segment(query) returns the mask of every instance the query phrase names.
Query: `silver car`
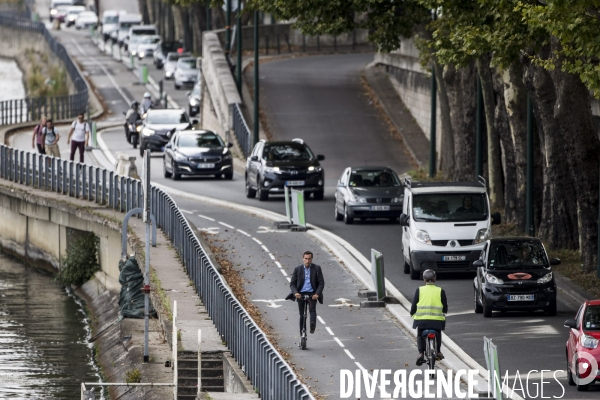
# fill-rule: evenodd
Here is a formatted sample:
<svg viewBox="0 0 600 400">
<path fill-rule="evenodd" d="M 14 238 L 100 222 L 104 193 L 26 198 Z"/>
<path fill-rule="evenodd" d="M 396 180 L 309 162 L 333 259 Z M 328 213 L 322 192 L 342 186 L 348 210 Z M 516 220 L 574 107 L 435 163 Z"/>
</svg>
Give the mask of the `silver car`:
<svg viewBox="0 0 600 400">
<path fill-rule="evenodd" d="M 179 89 L 183 86 L 194 86 L 198 79 L 198 75 L 199 71 L 196 65 L 196 58 L 192 57 L 183 57 L 178 60 L 176 65 L 176 69 L 174 75 L 174 85 L 175 89 Z"/>
<path fill-rule="evenodd" d="M 164 73 L 165 79 L 173 79 L 176 68 L 177 62 L 180 58 L 185 57 L 190 57 L 192 53 L 186 52 L 187 53 L 173 52 L 169 52 L 166 57 L 164 64 Z"/>
<path fill-rule="evenodd" d="M 361 220 L 381 218 L 386 218 L 393 222 L 397 222 L 402 212 L 404 189 L 400 180 L 394 171 L 387 167 L 350 167 L 345 169 L 338 182 L 335 197 L 335 219 L 339 221 L 343 220 L 347 224 L 353 224 L 355 217 Z"/>
</svg>

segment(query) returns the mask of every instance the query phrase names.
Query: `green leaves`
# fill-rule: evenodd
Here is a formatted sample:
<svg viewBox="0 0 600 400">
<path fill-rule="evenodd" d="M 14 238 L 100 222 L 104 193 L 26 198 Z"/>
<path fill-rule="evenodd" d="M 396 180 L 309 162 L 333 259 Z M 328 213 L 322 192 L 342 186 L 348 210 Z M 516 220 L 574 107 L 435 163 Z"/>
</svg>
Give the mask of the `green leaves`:
<svg viewBox="0 0 600 400">
<path fill-rule="evenodd" d="M 100 267 L 98 259 L 98 244 L 99 240 L 94 233 L 86 232 L 80 232 L 73 234 L 72 240 L 67 249 L 66 257 L 64 257 L 63 264 L 58 277 L 61 283 L 67 286 L 73 285 L 79 286 L 88 281 Z"/>
</svg>

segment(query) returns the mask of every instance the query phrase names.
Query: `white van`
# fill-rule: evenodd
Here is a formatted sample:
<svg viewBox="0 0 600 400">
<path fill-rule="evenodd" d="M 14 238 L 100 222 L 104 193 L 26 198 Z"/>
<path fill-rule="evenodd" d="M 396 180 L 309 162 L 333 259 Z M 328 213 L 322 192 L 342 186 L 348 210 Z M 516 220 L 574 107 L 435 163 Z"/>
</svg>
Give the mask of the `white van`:
<svg viewBox="0 0 600 400">
<path fill-rule="evenodd" d="M 115 37 L 111 35 L 117 42 L 121 46 L 122 46 L 129 33 L 129 29 L 133 26 L 140 25 L 142 24 L 142 16 L 139 14 L 125 14 L 119 16 L 118 26 Z"/>
<path fill-rule="evenodd" d="M 102 15 L 102 24 L 101 33 L 105 42 L 110 37 L 110 33 L 118 28 L 119 16 L 127 13 L 123 10 L 105 10 Z"/>
<path fill-rule="evenodd" d="M 135 56 L 137 53 L 137 48 L 141 41 L 144 36 L 158 36 L 158 30 L 156 26 L 150 25 L 137 25 L 130 28 L 125 41 L 126 47 L 130 54 Z"/>
<path fill-rule="evenodd" d="M 472 263 L 478 260 L 486 240 L 490 237 L 492 224 L 498 224 L 502 221 L 499 212 L 491 215 L 485 180 L 480 176 L 477 182 L 412 182 L 407 178 L 405 182 L 403 213 L 400 218 L 402 229 L 402 247 L 404 259 L 404 272 L 410 275 L 411 279 L 418 280 L 422 272 L 427 269 L 442 272 L 452 272 L 475 271 Z"/>
</svg>

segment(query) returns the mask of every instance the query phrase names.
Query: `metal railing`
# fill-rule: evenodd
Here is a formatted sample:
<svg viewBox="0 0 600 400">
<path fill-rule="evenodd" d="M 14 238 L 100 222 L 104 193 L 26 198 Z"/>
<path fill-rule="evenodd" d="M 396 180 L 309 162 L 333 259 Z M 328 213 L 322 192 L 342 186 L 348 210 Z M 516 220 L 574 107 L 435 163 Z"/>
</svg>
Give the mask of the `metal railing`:
<svg viewBox="0 0 600 400">
<path fill-rule="evenodd" d="M 243 153 L 244 157 L 248 157 L 253 148 L 252 139 L 252 133 L 249 128 L 245 120 L 241 110 L 239 104 L 232 104 L 232 111 L 234 131 L 236 137 L 239 145 Z"/>
<path fill-rule="evenodd" d="M 77 67 L 69 56 L 64 46 L 54 39 L 43 23 L 32 21 L 28 19 L 17 18 L 13 15 L 0 12 L 0 25 L 9 28 L 36 32 L 43 36 L 52 52 L 59 58 L 72 81 L 76 91 L 73 95 L 8 100 L 0 102 L 0 125 L 14 124 L 39 120 L 42 115 L 57 119 L 65 119 L 72 118 L 81 112 L 85 112 L 87 108 L 89 92 L 88 86 Z"/>
<path fill-rule="evenodd" d="M 236 360 L 265 400 L 298 399 L 314 399 L 307 387 L 300 382 L 294 372 L 237 299 L 210 260 L 187 220 L 171 196 L 153 185 L 151 191 L 151 212 L 156 218 L 157 224 L 169 238 L 180 257 L 211 319 Z M 126 212 L 143 205 L 142 181 L 119 175 L 106 169 L 15 149 L 5 145 L 0 145 L 0 178 L 28 186 L 94 202 L 121 212 Z"/>
</svg>

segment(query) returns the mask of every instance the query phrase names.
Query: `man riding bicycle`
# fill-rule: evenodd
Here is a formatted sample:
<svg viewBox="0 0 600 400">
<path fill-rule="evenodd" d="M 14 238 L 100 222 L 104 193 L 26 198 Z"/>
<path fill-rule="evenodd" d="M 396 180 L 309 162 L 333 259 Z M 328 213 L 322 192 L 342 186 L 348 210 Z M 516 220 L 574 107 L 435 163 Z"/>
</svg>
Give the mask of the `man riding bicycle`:
<svg viewBox="0 0 600 400">
<path fill-rule="evenodd" d="M 440 350 L 441 348 L 442 336 L 441 331 L 445 329 L 445 315 L 448 311 L 448 307 L 446 295 L 443 289 L 435 285 L 436 279 L 436 274 L 432 269 L 428 269 L 423 272 L 423 278 L 426 284 L 416 289 L 412 302 L 410 313 L 414 320 L 413 328 L 417 328 L 417 342 L 419 354 L 416 364 L 419 366 L 425 362 L 424 355 L 425 340 L 422 335 L 424 330 L 436 330 L 437 354 L 437 359 L 443 359 L 444 357 Z"/>
<path fill-rule="evenodd" d="M 323 305 L 323 297 L 322 293 L 325 285 L 323 274 L 320 266 L 312 263 L 313 253 L 306 250 L 303 254 L 303 264 L 295 268 L 290 283 L 290 287 L 293 295 L 296 299 L 298 303 L 300 318 L 300 332 L 303 328 L 304 314 L 304 302 L 309 301 L 310 319 L 310 333 L 314 333 L 317 318 L 316 307 L 316 299 Z M 310 300 L 302 300 L 303 295 L 309 295 Z"/>
</svg>

